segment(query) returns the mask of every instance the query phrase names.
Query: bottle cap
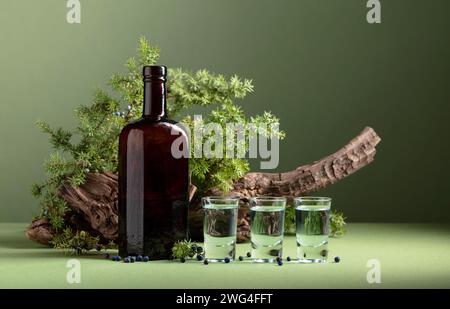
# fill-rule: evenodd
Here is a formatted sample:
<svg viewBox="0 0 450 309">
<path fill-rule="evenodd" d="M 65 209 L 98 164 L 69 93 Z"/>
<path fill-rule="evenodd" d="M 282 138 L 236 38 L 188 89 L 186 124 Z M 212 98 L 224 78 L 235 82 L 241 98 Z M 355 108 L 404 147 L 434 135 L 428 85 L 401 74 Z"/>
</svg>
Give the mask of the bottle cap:
<svg viewBox="0 0 450 309">
<path fill-rule="evenodd" d="M 143 71 L 144 80 L 145 79 L 155 79 L 166 80 L 167 70 L 166 66 L 160 66 L 155 65 L 151 66 L 144 66 Z"/>
</svg>

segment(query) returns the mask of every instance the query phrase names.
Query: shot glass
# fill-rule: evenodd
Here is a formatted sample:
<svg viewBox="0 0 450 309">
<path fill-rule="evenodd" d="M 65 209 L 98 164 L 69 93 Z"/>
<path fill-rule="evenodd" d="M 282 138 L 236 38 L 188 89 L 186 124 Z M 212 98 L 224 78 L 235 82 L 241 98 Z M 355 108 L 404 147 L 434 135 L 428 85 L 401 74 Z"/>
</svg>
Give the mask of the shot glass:
<svg viewBox="0 0 450 309">
<path fill-rule="evenodd" d="M 253 262 L 265 263 L 272 262 L 278 257 L 282 258 L 282 250 L 284 234 L 284 224 L 285 216 L 286 198 L 282 197 L 255 197 L 250 199 L 250 214 L 251 236 L 251 247 L 252 245 L 251 255 Z"/>
<path fill-rule="evenodd" d="M 299 262 L 308 263 L 317 263 L 326 262 L 328 257 L 328 243 L 330 227 L 330 216 L 331 198 L 325 197 L 300 197 L 294 199 L 296 215 L 296 229 L 297 255 Z"/>
<path fill-rule="evenodd" d="M 204 244 L 205 258 L 207 258 L 209 262 L 222 262 L 228 259 L 231 261 L 235 259 L 236 243 L 236 235 L 238 214 L 239 202 L 239 197 L 205 197 L 201 199 L 204 211 L 204 223 L 203 227 L 204 235 Z"/>
</svg>

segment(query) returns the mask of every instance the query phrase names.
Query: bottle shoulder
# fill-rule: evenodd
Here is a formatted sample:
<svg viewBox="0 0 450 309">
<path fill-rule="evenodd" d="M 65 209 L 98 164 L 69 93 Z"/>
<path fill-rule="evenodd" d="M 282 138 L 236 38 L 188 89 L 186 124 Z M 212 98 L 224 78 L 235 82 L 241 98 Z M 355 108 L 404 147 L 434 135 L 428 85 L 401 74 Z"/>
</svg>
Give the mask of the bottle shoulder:
<svg viewBox="0 0 450 309">
<path fill-rule="evenodd" d="M 154 120 L 146 118 L 140 118 L 129 123 L 123 128 L 121 132 L 121 136 L 124 135 L 128 135 L 132 131 L 166 131 L 174 135 L 180 135 L 178 134 L 186 135 L 185 130 L 179 126 L 177 122 L 166 118 L 159 120 Z"/>
</svg>

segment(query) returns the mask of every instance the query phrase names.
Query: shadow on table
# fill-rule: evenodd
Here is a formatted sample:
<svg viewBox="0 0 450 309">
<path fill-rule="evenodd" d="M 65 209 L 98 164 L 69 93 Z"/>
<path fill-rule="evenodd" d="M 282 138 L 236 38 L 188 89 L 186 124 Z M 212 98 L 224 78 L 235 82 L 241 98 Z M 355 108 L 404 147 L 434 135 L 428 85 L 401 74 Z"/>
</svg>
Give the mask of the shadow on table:
<svg viewBox="0 0 450 309">
<path fill-rule="evenodd" d="M 98 253 L 89 253 L 85 255 L 73 255 L 65 252 L 61 250 L 50 249 L 48 250 L 35 250 L 33 251 L 29 250 L 25 252 L 4 252 L 0 255 L 0 259 L 3 258 L 18 260 L 32 260 L 34 259 L 42 261 L 42 259 L 68 259 L 75 258 L 81 260 L 95 260 L 109 262 L 102 254 Z"/>
<path fill-rule="evenodd" d="M 25 231 L 26 230 L 19 231 L 0 233 L 0 248 L 7 249 L 44 249 L 49 247 L 36 243 L 26 238 Z"/>
<path fill-rule="evenodd" d="M 13 228 L 12 230 L 6 230 L 0 231 L 0 258 L 21 259 L 30 259 L 37 258 L 41 259 L 50 258 L 48 259 L 57 258 L 70 258 L 75 257 L 78 259 L 85 259 L 106 260 L 103 252 L 91 251 L 83 255 L 77 255 L 71 254 L 62 250 L 58 250 L 51 247 L 39 244 L 27 239 L 24 229 Z"/>
</svg>

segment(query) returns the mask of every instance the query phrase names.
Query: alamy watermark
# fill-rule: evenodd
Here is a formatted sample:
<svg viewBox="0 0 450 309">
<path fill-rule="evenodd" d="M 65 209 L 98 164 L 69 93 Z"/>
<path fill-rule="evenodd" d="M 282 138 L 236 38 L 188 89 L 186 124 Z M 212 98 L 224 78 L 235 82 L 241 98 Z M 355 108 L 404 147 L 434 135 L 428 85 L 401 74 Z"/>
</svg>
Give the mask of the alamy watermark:
<svg viewBox="0 0 450 309">
<path fill-rule="evenodd" d="M 277 135 L 279 128 L 278 124 L 257 124 L 228 123 L 224 126 L 218 123 L 210 122 L 205 124 L 202 119 L 202 115 L 193 115 L 192 126 L 178 125 L 187 133 L 188 141 L 182 136 L 177 137 L 172 144 L 171 149 L 172 156 L 175 158 L 223 158 L 259 158 L 265 160 L 260 163 L 260 169 L 274 169 L 278 167 L 279 161 L 279 139 Z M 172 130 L 172 135 L 180 135 L 179 130 Z M 191 145 L 192 149 L 189 152 L 189 144 Z"/>
<path fill-rule="evenodd" d="M 368 0 L 366 5 L 369 10 L 366 15 L 366 19 L 369 24 L 377 24 L 381 23 L 381 4 L 379 0 Z"/>
<path fill-rule="evenodd" d="M 81 22 L 81 4 L 79 0 L 68 0 L 65 6 L 69 9 L 66 15 L 66 21 L 70 24 L 80 24 Z"/>
<path fill-rule="evenodd" d="M 77 259 L 71 259 L 67 261 L 66 266 L 69 269 L 66 275 L 66 280 L 68 284 L 77 284 L 81 283 L 81 264 L 79 260 Z"/>
<path fill-rule="evenodd" d="M 66 15 L 66 19 L 69 24 L 81 24 L 81 5 L 80 0 L 67 0 L 66 7 L 69 9 Z M 381 23 L 381 4 L 380 0 L 368 0 L 366 6 L 369 10 L 366 15 L 366 19 L 369 24 L 377 24 Z"/>
<path fill-rule="evenodd" d="M 367 261 L 366 265 L 369 269 L 368 273 L 367 271 L 366 279 L 369 284 L 372 284 L 377 283 L 377 284 L 381 283 L 381 264 L 379 260 L 377 259 L 371 259 Z"/>
</svg>

